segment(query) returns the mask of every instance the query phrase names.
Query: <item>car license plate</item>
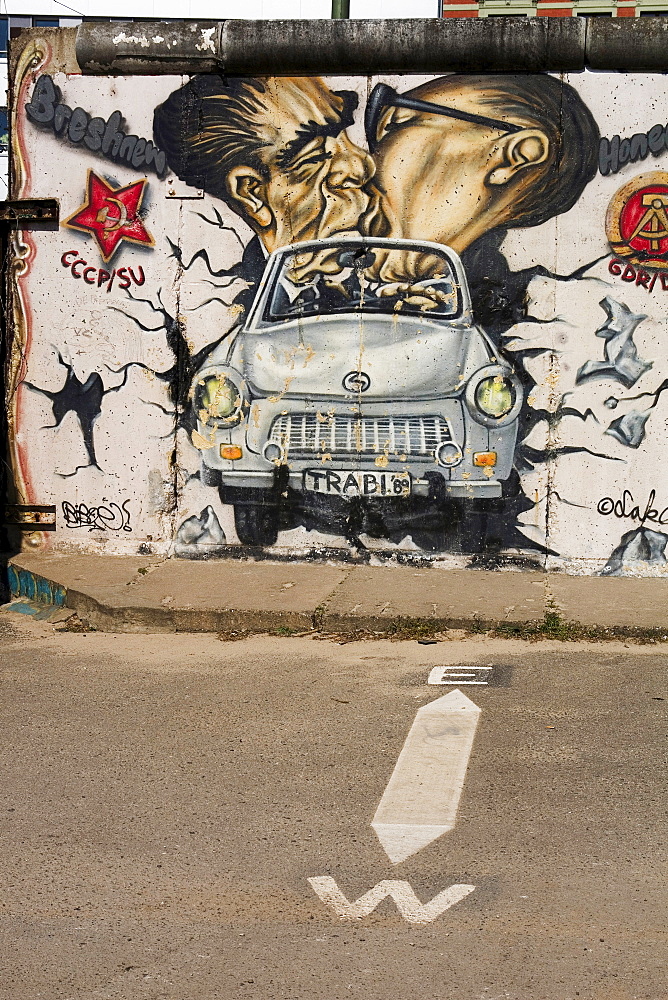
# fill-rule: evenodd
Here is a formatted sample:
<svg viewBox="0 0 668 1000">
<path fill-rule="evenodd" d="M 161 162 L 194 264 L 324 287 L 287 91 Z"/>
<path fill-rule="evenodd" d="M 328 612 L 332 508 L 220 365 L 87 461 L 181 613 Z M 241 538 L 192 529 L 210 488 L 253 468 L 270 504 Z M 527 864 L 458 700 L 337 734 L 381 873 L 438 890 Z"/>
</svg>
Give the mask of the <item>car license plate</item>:
<svg viewBox="0 0 668 1000">
<path fill-rule="evenodd" d="M 345 497 L 363 496 L 380 498 L 403 497 L 409 496 L 411 492 L 411 477 L 409 473 L 393 473 L 381 471 L 356 471 L 325 469 L 304 471 L 304 490 Z"/>
</svg>

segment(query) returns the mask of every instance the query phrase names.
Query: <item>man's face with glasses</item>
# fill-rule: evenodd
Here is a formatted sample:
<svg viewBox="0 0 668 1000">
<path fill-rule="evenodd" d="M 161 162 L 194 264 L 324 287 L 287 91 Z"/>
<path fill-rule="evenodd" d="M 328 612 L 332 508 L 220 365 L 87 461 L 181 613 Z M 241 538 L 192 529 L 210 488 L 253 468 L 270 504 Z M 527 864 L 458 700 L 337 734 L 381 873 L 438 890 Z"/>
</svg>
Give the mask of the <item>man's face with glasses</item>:
<svg viewBox="0 0 668 1000">
<path fill-rule="evenodd" d="M 368 143 L 377 165 L 376 181 L 383 192 L 383 205 L 391 227 L 391 236 L 437 241 L 461 252 L 483 233 L 505 223 L 511 224 L 512 204 L 518 184 L 531 183 L 537 172 L 525 169 L 542 163 L 549 154 L 549 142 L 542 131 L 495 116 L 494 96 L 457 78 L 443 77 L 403 95 L 380 83 L 370 95 L 365 120 Z"/>
</svg>

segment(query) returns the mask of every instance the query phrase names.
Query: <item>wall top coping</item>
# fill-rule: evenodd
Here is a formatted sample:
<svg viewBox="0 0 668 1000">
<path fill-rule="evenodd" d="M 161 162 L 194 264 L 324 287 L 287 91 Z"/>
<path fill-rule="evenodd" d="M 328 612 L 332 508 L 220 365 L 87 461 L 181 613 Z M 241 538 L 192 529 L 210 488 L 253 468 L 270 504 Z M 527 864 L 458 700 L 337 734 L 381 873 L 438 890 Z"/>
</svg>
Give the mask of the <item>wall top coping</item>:
<svg viewBox="0 0 668 1000">
<path fill-rule="evenodd" d="M 374 20 L 246 20 L 106 23 L 85 22 L 76 29 L 76 58 L 82 73 L 96 75 L 138 75 L 219 73 L 231 75 L 331 75 L 466 72 L 521 72 L 598 70 L 652 72 L 668 72 L 668 18 L 508 17 Z M 33 29 L 22 34 L 37 37 L 45 29 Z"/>
</svg>

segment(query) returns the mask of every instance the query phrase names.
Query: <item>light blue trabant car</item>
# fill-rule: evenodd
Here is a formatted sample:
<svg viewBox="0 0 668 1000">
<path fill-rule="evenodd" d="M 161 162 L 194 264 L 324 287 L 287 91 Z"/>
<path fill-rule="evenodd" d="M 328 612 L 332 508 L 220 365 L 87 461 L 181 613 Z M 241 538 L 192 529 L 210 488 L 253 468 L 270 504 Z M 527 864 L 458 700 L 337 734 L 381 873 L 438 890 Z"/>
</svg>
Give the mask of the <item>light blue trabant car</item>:
<svg viewBox="0 0 668 1000">
<path fill-rule="evenodd" d="M 201 451 L 203 482 L 219 488 L 222 502 L 234 504 L 236 530 L 243 545 L 271 545 L 277 540 L 280 510 L 288 504 L 343 507 L 360 498 L 373 505 L 404 505 L 407 515 L 418 498 L 438 504 L 457 497 L 462 502 L 499 497 L 512 469 L 523 392 L 517 376 L 473 318 L 465 273 L 456 253 L 437 243 L 355 237 L 342 237 L 287 246 L 271 254 L 247 320 L 211 352 L 190 389 L 196 427 L 192 441 Z"/>
</svg>

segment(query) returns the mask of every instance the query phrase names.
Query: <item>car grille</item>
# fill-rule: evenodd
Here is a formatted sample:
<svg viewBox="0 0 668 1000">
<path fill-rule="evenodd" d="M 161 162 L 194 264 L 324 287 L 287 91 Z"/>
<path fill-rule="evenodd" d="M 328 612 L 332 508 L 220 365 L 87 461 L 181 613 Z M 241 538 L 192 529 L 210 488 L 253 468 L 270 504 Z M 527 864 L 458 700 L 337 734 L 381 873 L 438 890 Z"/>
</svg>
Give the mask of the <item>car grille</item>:
<svg viewBox="0 0 668 1000">
<path fill-rule="evenodd" d="M 387 454 L 413 456 L 433 456 L 436 447 L 443 442 L 453 440 L 448 422 L 441 416 L 356 417 L 342 414 L 293 413 L 279 416 L 273 422 L 269 439 L 295 458 L 324 454 L 350 456 Z"/>
</svg>

